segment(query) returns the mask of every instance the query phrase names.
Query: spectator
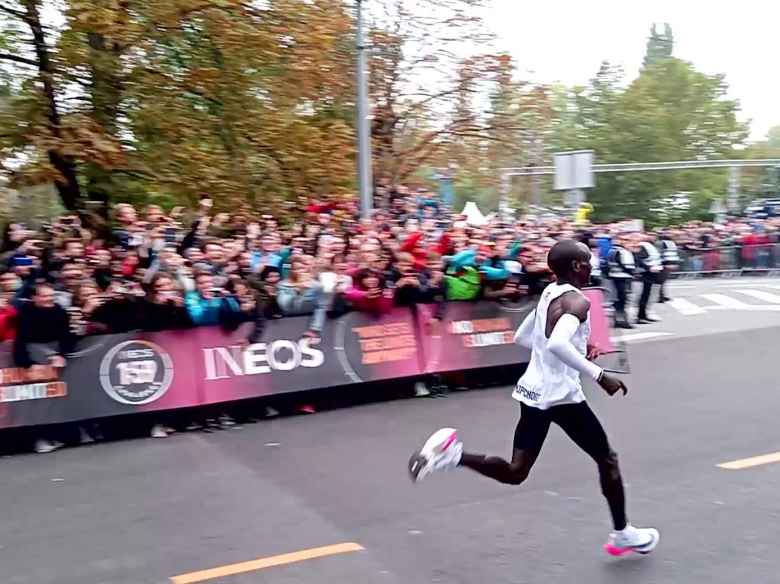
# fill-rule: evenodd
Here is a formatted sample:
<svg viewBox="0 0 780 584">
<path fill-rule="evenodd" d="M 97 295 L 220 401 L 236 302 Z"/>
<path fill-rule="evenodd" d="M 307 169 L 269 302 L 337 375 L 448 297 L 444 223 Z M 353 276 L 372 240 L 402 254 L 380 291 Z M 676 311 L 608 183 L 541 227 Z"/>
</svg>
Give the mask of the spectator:
<svg viewBox="0 0 780 584">
<path fill-rule="evenodd" d="M 171 276 L 165 273 L 159 273 L 152 279 L 149 295 L 139 303 L 138 318 L 138 328 L 147 331 L 173 330 L 189 328 L 193 324 L 190 314 L 184 304 L 184 298 L 175 281 Z"/>
<path fill-rule="evenodd" d="M 18 312 L 12 302 L 12 295 L 5 292 L 0 292 L 0 342 L 12 341 L 16 338 L 17 320 Z"/>
<path fill-rule="evenodd" d="M 353 287 L 347 291 L 346 297 L 351 306 L 357 310 L 378 316 L 389 312 L 394 307 L 394 292 L 392 288 L 387 286 L 387 282 L 383 273 L 375 268 L 365 268 L 357 271 L 353 278 Z"/>
<path fill-rule="evenodd" d="M 266 266 L 259 275 L 254 274 L 249 277 L 248 282 L 255 292 L 266 319 L 274 319 L 281 318 L 283 314 L 277 302 L 279 284 L 281 280 L 281 274 L 278 268 Z"/>
<path fill-rule="evenodd" d="M 348 309 L 348 304 L 346 298 L 346 291 L 352 287 L 353 282 L 352 278 L 349 274 L 349 265 L 344 255 L 340 253 L 339 254 L 322 260 L 321 268 L 319 274 L 319 280 L 323 288 L 323 292 L 326 297 L 326 304 L 328 307 L 328 315 L 332 317 L 345 313 Z"/>
<path fill-rule="evenodd" d="M 396 306 L 413 306 L 423 301 L 425 297 L 423 288 L 421 282 L 420 273 L 416 268 L 419 264 L 411 253 L 403 252 L 397 256 L 394 278 L 395 302 Z M 423 270 L 427 267 L 423 264 Z"/>
<path fill-rule="evenodd" d="M 19 367 L 29 367 L 35 363 L 29 352 L 28 347 L 29 343 L 51 343 L 56 342 L 58 351 L 54 352 L 48 359 L 48 363 L 55 367 L 60 368 L 65 366 L 65 355 L 72 351 L 74 340 L 70 330 L 68 316 L 65 310 L 54 302 L 54 288 L 49 283 L 40 283 L 35 286 L 32 302 L 24 305 L 19 309 L 17 338 L 14 347 L 14 360 Z"/>
<path fill-rule="evenodd" d="M 215 286 L 214 276 L 206 272 L 198 272 L 195 278 L 196 289 L 187 292 L 185 296 L 185 305 L 192 321 L 195 326 L 216 325 L 235 322 L 240 309 L 239 302 L 233 297 L 225 294 L 224 288 Z"/>
<path fill-rule="evenodd" d="M 314 277 L 304 256 L 292 258 L 289 276 L 278 285 L 277 302 L 283 314 L 292 316 L 312 314 L 307 331 L 304 336 L 316 339 L 320 337 L 326 315 L 327 301 L 322 286 Z"/>
</svg>

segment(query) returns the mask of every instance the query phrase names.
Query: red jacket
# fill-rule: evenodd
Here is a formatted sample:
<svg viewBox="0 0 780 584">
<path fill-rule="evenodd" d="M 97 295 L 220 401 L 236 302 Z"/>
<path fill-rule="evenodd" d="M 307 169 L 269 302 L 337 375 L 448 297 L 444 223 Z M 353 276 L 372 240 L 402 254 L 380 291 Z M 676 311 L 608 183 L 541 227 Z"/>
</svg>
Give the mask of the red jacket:
<svg viewBox="0 0 780 584">
<path fill-rule="evenodd" d="M 400 247 L 399 251 L 413 254 L 415 267 L 418 270 L 422 270 L 426 268 L 427 252 L 419 243 L 423 236 L 422 231 L 409 235 Z"/>
<path fill-rule="evenodd" d="M 14 307 L 9 305 L 0 310 L 0 342 L 2 342 L 15 339 L 17 326 L 17 311 Z"/>
</svg>

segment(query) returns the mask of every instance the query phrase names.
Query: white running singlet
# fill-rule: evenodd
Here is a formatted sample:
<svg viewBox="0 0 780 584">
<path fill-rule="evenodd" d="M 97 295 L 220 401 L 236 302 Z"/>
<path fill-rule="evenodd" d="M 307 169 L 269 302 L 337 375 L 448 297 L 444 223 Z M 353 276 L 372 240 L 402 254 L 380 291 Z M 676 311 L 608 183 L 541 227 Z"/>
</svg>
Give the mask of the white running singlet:
<svg viewBox="0 0 780 584">
<path fill-rule="evenodd" d="M 518 381 L 512 395 L 514 399 L 532 407 L 544 410 L 556 405 L 584 402 L 585 398 L 582 388 L 579 371 L 565 364 L 547 348 L 548 339 L 546 335 L 547 315 L 550 303 L 565 293 L 572 292 L 581 293 L 577 288 L 569 284 L 560 285 L 553 283 L 545 288 L 536 307 L 531 338 L 531 359 L 526 371 Z M 590 334 L 590 315 L 581 323 L 571 341 L 579 352 L 585 355 L 587 351 L 587 344 Z"/>
</svg>

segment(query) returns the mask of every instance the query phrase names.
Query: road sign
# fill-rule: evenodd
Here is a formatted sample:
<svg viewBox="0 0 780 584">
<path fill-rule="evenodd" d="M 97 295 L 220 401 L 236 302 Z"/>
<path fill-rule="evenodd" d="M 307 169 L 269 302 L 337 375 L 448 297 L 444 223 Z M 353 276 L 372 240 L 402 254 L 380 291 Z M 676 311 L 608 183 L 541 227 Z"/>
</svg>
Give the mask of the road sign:
<svg viewBox="0 0 780 584">
<path fill-rule="evenodd" d="M 580 151 L 574 151 L 558 153 L 554 154 L 554 189 L 570 191 L 580 189 L 593 188 L 595 184 L 594 180 L 593 167 L 594 154 L 592 150 L 582 150 Z"/>
</svg>

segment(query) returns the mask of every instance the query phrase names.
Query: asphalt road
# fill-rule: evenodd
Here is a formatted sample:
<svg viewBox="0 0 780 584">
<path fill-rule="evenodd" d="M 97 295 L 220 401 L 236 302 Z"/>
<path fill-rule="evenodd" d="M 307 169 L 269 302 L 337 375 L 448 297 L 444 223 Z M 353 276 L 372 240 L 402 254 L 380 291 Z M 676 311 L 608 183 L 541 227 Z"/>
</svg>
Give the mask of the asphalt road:
<svg viewBox="0 0 780 584">
<path fill-rule="evenodd" d="M 357 542 L 364 550 L 211 579 L 224 584 L 296 584 L 551 583 L 608 584 L 615 583 L 758 584 L 779 582 L 780 564 L 776 551 L 780 463 L 726 471 L 716 464 L 780 450 L 778 385 L 780 326 L 780 315 L 771 312 L 757 327 L 744 328 L 744 315 L 716 310 L 679 320 L 667 306 L 658 307 L 668 336 L 640 339 L 631 349 L 630 396 L 607 398 L 591 387 L 587 391 L 621 458 L 632 522 L 660 528 L 663 541 L 652 555 L 613 559 L 600 550 L 611 526 L 593 464 L 554 428 L 530 479 L 520 487 L 502 486 L 464 470 L 432 477 L 420 485 L 412 485 L 405 474 L 408 455 L 434 430 L 447 424 L 458 428 L 468 450 L 509 456 L 517 410 L 507 388 L 467 391 L 447 398 L 397 401 L 274 420 L 214 434 L 186 433 L 163 440 L 133 440 L 63 450 L 50 455 L 19 455 L 0 459 L 0 580 L 5 584 L 119 584 L 166 583 L 175 575 L 344 542 Z M 711 334 L 708 318 L 738 322 L 727 331 Z"/>
</svg>

